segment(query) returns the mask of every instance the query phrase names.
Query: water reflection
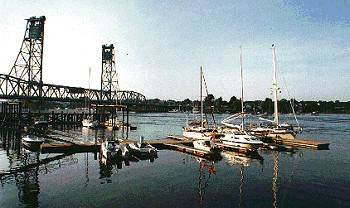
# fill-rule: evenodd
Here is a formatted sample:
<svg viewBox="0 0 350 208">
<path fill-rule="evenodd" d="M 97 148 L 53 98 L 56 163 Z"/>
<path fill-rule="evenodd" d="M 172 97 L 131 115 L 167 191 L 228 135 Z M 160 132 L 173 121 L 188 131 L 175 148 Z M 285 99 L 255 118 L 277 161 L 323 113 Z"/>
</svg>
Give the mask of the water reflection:
<svg viewBox="0 0 350 208">
<path fill-rule="evenodd" d="M 232 151 L 228 151 L 226 150 L 221 152 L 221 153 L 226 160 L 227 164 L 231 166 L 235 166 L 239 167 L 240 171 L 240 177 L 239 196 L 239 200 L 238 207 L 241 207 L 243 200 L 244 175 L 245 167 L 248 167 L 254 161 L 258 161 L 262 166 L 264 160 L 262 156 L 257 152 L 256 151 L 244 153 L 240 152 Z"/>
<path fill-rule="evenodd" d="M 15 175 L 16 181 L 17 186 L 19 190 L 19 194 L 18 194 L 20 202 L 24 204 L 29 204 L 35 208 L 38 204 L 38 196 L 40 192 L 40 187 L 38 181 L 39 166 L 36 166 L 24 172 L 21 172 Z M 34 164 L 39 162 L 39 152 L 33 152 L 25 151 L 23 157 L 23 165 L 25 165 Z"/>
<path fill-rule="evenodd" d="M 209 186 L 208 182 L 211 177 L 212 174 L 216 175 L 216 170 L 214 166 L 214 161 L 210 161 L 203 158 L 197 158 L 197 159 L 199 162 L 199 172 L 198 187 L 199 201 L 200 207 L 204 207 L 203 199 L 206 192 L 206 188 Z"/>
<path fill-rule="evenodd" d="M 232 166 L 235 165 L 249 166 L 252 161 L 254 160 L 259 161 L 262 165 L 263 163 L 263 157 L 257 152 L 256 151 L 247 153 L 242 153 L 240 152 L 230 151 L 225 150 L 221 152 L 221 154 L 226 160 L 228 164 Z"/>
<path fill-rule="evenodd" d="M 259 150 L 257 155 L 252 155 L 236 152 L 222 151 L 223 162 L 207 160 L 200 158 L 196 164 L 181 176 L 185 183 L 189 182 L 186 177 L 191 176 L 199 180 L 191 181 L 194 186 L 191 190 L 193 193 L 192 198 L 199 198 L 193 202 L 202 207 L 212 205 L 208 199 L 213 197 L 212 189 L 217 190 L 224 185 L 234 188 L 234 197 L 228 197 L 224 203 L 234 203 L 234 207 L 249 207 L 255 204 L 248 199 L 265 199 L 264 206 L 277 207 L 282 205 L 285 198 L 290 200 L 288 185 L 294 186 L 305 183 L 292 181 L 297 168 L 292 166 L 294 157 L 299 156 L 297 149 L 293 149 L 279 147 L 265 150 Z M 154 162 L 156 158 L 141 158 L 133 157 L 128 160 L 120 161 L 104 161 L 98 152 L 94 153 L 94 160 L 89 153 L 81 153 L 82 163 L 78 164 L 79 155 L 59 154 L 41 154 L 37 152 L 26 152 L 21 148 L 20 135 L 10 131 L 1 131 L 0 150 L 0 157 L 5 159 L 1 162 L 1 171 L 5 170 L 6 174 L 0 175 L 3 189 L 5 194 L 10 193 L 11 189 L 7 184 L 13 184 L 18 200 L 15 204 L 22 203 L 22 205 L 37 206 L 41 200 L 45 201 L 48 194 L 43 192 L 47 181 L 39 181 L 40 174 L 46 174 L 53 171 L 62 172 L 61 168 L 72 164 L 76 170 L 85 170 L 85 175 L 82 175 L 82 184 L 86 186 L 91 183 L 111 183 L 116 173 L 123 171 L 135 171 L 135 175 L 142 174 L 142 170 L 138 172 L 132 165 L 137 166 L 135 162 Z M 118 136 L 116 132 L 103 129 L 94 130 L 77 128 L 65 130 L 77 135 L 77 141 L 98 143 L 109 137 L 113 138 Z M 173 168 L 168 170 L 162 167 L 170 167 L 171 161 L 173 154 L 168 154 L 167 150 L 161 150 L 162 157 L 159 164 L 152 164 L 154 171 L 162 170 L 156 173 L 158 178 L 167 179 L 169 173 Z M 170 130 L 161 127 L 162 123 L 157 120 L 158 125 L 152 128 L 153 122 L 146 128 L 150 133 L 146 137 L 155 139 L 154 132 L 160 135 L 166 135 Z M 257 162 L 269 167 L 268 174 L 255 174 Z M 169 196 L 165 192 L 156 194 L 157 200 Z M 132 138 L 138 138 L 142 132 L 131 132 Z M 253 196 L 249 193 L 263 191 L 262 196 Z M 231 169 L 236 169 L 235 181 L 232 180 Z M 93 192 L 91 186 L 85 188 L 87 195 Z M 252 184 L 251 177 L 255 180 L 260 180 L 261 184 Z M 135 185 L 126 183 L 127 188 L 134 189 Z M 264 190 L 260 190 L 262 184 L 267 184 Z M 79 186 L 80 180 L 71 182 Z M 104 186 L 103 188 L 113 189 L 113 186 Z M 222 206 L 226 204 L 213 203 L 218 206 Z M 286 170 L 293 174 L 283 174 Z M 178 181 L 173 181 L 170 185 L 178 183 Z M 44 177 L 50 180 L 55 177 Z M 216 178 L 216 170 L 220 179 Z M 314 170 L 310 167 L 307 171 Z M 285 156 L 291 154 L 291 158 Z M 311 163 L 305 163 L 305 167 Z M 225 170 L 228 174 L 222 174 Z M 313 193 L 307 190 L 307 194 Z M 108 198 L 114 197 L 109 194 Z M 255 206 L 260 206 L 260 202 Z M 194 165 L 190 163 L 185 165 Z M 183 188 L 184 192 L 188 191 Z"/>
<path fill-rule="evenodd" d="M 276 206 L 277 202 L 277 193 L 278 189 L 277 185 L 278 171 L 278 152 L 274 152 L 274 176 L 272 186 L 273 195 L 274 199 L 273 207 L 278 207 Z"/>
<path fill-rule="evenodd" d="M 5 169 L 1 170 L 0 175 L 0 179 L 2 184 L 11 183 L 13 179 L 18 190 L 18 199 L 23 205 L 27 205 L 31 207 L 37 207 L 39 203 L 38 196 L 40 193 L 40 189 L 38 177 L 39 174 L 45 174 L 51 171 L 56 170 L 66 165 L 65 161 L 73 161 L 71 160 L 64 160 L 65 157 L 69 156 L 69 154 L 58 155 L 51 157 L 47 157 L 43 159 L 40 159 L 40 151 L 30 151 L 26 149 L 22 146 L 21 139 L 21 135 L 13 131 L 7 131 L 2 130 L 0 139 L 1 143 L 1 147 L 6 151 L 6 158 L 8 161 L 8 167 L 4 167 Z M 56 163 L 53 161 L 58 161 L 59 166 L 54 167 Z M 1 158 L 1 162 L 4 163 L 5 158 Z"/>
</svg>

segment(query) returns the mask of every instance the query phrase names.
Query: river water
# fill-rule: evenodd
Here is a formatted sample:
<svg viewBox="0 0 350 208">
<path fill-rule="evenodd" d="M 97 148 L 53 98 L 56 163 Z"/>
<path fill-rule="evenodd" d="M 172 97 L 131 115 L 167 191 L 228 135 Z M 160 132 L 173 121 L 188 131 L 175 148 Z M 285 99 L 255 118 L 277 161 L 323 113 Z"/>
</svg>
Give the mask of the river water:
<svg viewBox="0 0 350 208">
<path fill-rule="evenodd" d="M 98 153 L 79 153 L 71 155 L 53 154 L 42 154 L 24 150 L 19 140 L 19 136 L 7 131 L 1 132 L 0 157 L 0 172 L 7 174 L 1 177 L 0 194 L 0 207 L 189 207 L 350 207 L 350 154 L 350 115 L 321 114 L 317 116 L 305 115 L 298 115 L 299 122 L 303 129 L 296 139 L 311 140 L 330 143 L 330 150 L 313 150 L 301 148 L 295 149 L 293 153 L 268 150 L 257 150 L 263 159 L 250 158 L 232 153 L 225 153 L 220 161 L 214 163 L 179 152 L 167 150 L 160 150 L 157 158 L 151 160 L 147 159 L 125 163 L 104 165 Z M 101 141 L 106 138 L 116 136 L 131 140 L 136 140 L 143 135 L 146 141 L 164 140 L 168 134 L 182 135 L 182 128 L 191 117 L 183 113 L 131 113 L 130 122 L 139 128 L 126 134 L 119 131 L 82 129 L 77 127 L 64 131 L 73 135 L 75 141 L 88 142 Z M 293 116 L 280 115 L 286 122 L 293 122 Z M 217 115 L 215 120 L 220 120 L 229 115 Z M 44 161 L 41 165 L 35 165 L 39 160 Z"/>
</svg>

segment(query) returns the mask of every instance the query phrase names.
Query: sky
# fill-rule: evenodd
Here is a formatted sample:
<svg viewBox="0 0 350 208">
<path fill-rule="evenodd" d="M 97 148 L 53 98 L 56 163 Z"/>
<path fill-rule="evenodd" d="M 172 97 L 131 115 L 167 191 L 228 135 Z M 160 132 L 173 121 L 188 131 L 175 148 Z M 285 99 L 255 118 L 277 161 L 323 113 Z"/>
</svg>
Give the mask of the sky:
<svg viewBox="0 0 350 208">
<path fill-rule="evenodd" d="M 120 89 L 135 91 L 145 95 L 147 99 L 180 100 L 188 99 L 199 100 L 200 67 L 202 67 L 209 93 L 228 101 L 232 96 L 241 97 L 240 64 L 239 46 L 242 46 L 242 60 L 244 95 L 244 100 L 262 100 L 272 98 L 271 91 L 273 80 L 273 59 L 272 44 L 275 44 L 277 59 L 277 83 L 281 90 L 278 98 L 313 101 L 350 101 L 350 2 L 346 0 L 322 0 L 318 1 L 284 0 L 269 0 L 253 1 L 231 0 L 216 1 L 202 0 L 115 0 L 105 1 L 25 0 L 0 1 L 0 35 L 1 39 L 0 62 L 0 74 L 9 74 L 19 52 L 25 31 L 26 19 L 35 16 L 46 16 L 44 42 L 43 67 L 43 83 L 89 88 L 89 66 L 92 71 L 90 83 L 92 89 L 100 89 L 102 65 L 101 56 L 103 44 L 114 44 L 116 67 Z"/>
</svg>

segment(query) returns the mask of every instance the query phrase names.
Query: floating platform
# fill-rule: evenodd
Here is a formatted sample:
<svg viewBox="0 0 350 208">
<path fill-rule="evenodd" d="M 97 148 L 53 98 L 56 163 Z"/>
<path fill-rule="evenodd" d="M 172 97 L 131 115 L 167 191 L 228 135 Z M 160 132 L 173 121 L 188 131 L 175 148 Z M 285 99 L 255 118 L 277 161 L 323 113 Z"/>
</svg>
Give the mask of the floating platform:
<svg viewBox="0 0 350 208">
<path fill-rule="evenodd" d="M 329 143 L 325 143 L 319 142 L 302 140 L 290 139 L 284 139 L 276 137 L 277 138 L 273 138 L 273 139 L 276 144 L 280 144 L 290 146 L 306 148 L 310 149 L 325 150 L 329 150 Z"/>
<path fill-rule="evenodd" d="M 193 147 L 181 144 L 168 143 L 164 143 L 165 146 L 169 146 L 166 148 L 169 149 L 178 151 L 203 158 L 208 160 L 212 160 L 217 161 L 222 159 L 220 153 L 218 153 L 202 150 L 194 148 Z"/>
<path fill-rule="evenodd" d="M 101 147 L 101 144 L 85 143 L 80 144 L 78 143 L 74 144 L 68 143 L 45 143 L 40 146 L 41 153 L 69 153 L 88 152 L 99 152 Z"/>
</svg>

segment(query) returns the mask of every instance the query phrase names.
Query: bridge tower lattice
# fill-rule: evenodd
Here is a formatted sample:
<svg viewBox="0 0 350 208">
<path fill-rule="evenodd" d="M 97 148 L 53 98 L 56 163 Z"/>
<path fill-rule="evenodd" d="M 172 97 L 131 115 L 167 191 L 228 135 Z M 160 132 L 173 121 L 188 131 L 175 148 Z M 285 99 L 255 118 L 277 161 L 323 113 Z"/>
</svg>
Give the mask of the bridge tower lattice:
<svg viewBox="0 0 350 208">
<path fill-rule="evenodd" d="M 115 45 L 112 44 L 108 45 L 102 45 L 102 64 L 101 85 L 101 93 L 102 93 L 101 97 L 106 97 L 108 101 L 109 100 L 112 100 L 117 98 L 117 93 L 119 90 L 119 86 L 117 78 L 117 74 L 115 66 L 114 51 L 114 46 Z"/>
<path fill-rule="evenodd" d="M 45 16 L 35 17 L 35 16 L 25 20 L 27 20 L 26 30 L 23 41 L 21 47 L 20 51 L 12 68 L 9 75 L 35 84 L 31 85 L 31 84 L 27 85 L 26 93 L 29 95 L 35 94 L 37 96 L 42 97 L 42 64 L 43 56 L 44 34 L 44 24 L 46 19 Z"/>
</svg>

